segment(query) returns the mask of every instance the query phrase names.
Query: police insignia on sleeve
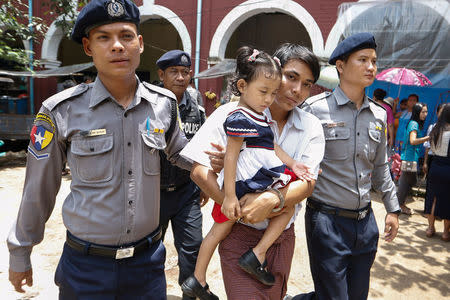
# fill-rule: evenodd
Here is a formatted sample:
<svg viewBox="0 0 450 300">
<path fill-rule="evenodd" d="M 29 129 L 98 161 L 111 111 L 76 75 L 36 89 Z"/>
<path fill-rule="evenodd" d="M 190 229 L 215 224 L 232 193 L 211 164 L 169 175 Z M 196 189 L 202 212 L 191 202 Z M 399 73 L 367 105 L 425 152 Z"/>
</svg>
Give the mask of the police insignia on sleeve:
<svg viewBox="0 0 450 300">
<path fill-rule="evenodd" d="M 52 140 L 54 134 L 48 130 L 43 126 L 39 125 L 34 125 L 31 131 L 30 136 L 31 142 L 34 148 L 38 151 L 40 151 L 44 149 L 49 145 Z"/>
<path fill-rule="evenodd" d="M 108 13 L 111 17 L 119 17 L 123 15 L 124 13 L 124 8 L 122 4 L 121 3 L 114 0 L 113 0 L 107 5 L 107 9 Z"/>
</svg>

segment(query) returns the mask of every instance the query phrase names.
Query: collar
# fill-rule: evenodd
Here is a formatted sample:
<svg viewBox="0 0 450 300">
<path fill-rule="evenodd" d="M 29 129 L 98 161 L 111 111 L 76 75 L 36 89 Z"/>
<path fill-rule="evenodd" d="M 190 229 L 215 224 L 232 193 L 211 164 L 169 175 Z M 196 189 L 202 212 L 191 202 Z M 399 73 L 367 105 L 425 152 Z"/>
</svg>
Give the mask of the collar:
<svg viewBox="0 0 450 300">
<path fill-rule="evenodd" d="M 343 106 L 341 105 L 345 105 L 350 102 L 354 103 L 347 97 L 347 96 L 340 87 L 341 86 L 337 86 L 334 91 L 336 101 L 338 105 Z M 362 102 L 361 109 L 363 109 L 369 107 L 370 107 L 369 102 L 367 95 L 364 95 L 363 104 Z"/>
<path fill-rule="evenodd" d="M 303 129 L 302 119 L 302 115 L 301 117 L 302 112 L 300 108 L 296 107 L 294 109 L 289 112 L 287 121 L 284 127 L 286 128 L 290 128 L 293 126 L 299 130 Z M 278 122 L 272 118 L 269 107 L 263 112 L 267 115 L 268 121 L 276 123 Z"/>
<path fill-rule="evenodd" d="M 98 76 L 97 76 L 93 86 L 92 92 L 91 94 L 89 108 L 92 108 L 109 98 L 117 102 L 102 83 Z M 130 107 L 140 104 L 141 97 L 149 101 L 152 99 L 150 94 L 148 90 L 144 87 L 136 75 L 137 83 L 137 87 L 135 95 Z"/>
</svg>

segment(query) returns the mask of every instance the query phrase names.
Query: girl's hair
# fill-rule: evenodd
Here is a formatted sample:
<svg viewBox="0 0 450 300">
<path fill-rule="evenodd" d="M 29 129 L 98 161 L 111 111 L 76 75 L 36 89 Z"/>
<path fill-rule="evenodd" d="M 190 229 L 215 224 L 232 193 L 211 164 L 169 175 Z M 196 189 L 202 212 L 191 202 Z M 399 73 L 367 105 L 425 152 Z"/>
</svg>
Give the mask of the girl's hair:
<svg viewBox="0 0 450 300">
<path fill-rule="evenodd" d="M 425 120 L 420 120 L 420 114 L 423 108 L 428 106 L 424 103 L 420 102 L 418 103 L 417 103 L 413 106 L 412 111 L 411 118 L 408 124 L 408 126 L 411 121 L 416 121 L 419 125 L 419 130 L 422 130 L 425 122 Z"/>
<path fill-rule="evenodd" d="M 436 124 L 432 130 L 430 134 L 430 139 L 432 143 L 434 143 L 435 147 L 438 147 L 438 143 L 439 143 L 444 129 L 447 124 L 450 124 L 450 103 L 447 103 L 443 105 L 443 106 L 441 114 Z"/>
<path fill-rule="evenodd" d="M 295 59 L 302 61 L 307 64 L 311 71 L 313 75 L 314 79 L 314 84 L 318 80 L 320 73 L 320 65 L 317 57 L 312 51 L 305 47 L 297 44 L 289 43 L 284 43 L 276 50 L 273 56 L 279 58 L 282 67 L 284 67 L 286 63 L 290 60 Z"/>
<path fill-rule="evenodd" d="M 259 51 L 253 48 L 246 46 L 237 49 L 236 65 L 236 69 L 235 73 L 230 80 L 229 84 L 231 88 L 231 92 L 236 96 L 240 96 L 241 94 L 237 86 L 238 80 L 242 79 L 249 83 L 257 77 L 260 73 L 264 73 L 266 77 L 281 77 L 281 67 L 279 63 L 272 57 L 264 51 Z"/>
</svg>

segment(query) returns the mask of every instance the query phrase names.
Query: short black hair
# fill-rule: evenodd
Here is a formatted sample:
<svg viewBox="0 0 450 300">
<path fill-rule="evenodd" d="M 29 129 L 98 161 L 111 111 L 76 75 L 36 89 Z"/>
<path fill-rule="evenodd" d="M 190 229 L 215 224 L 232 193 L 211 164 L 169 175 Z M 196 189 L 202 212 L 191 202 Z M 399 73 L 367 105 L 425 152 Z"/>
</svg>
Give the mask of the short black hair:
<svg viewBox="0 0 450 300">
<path fill-rule="evenodd" d="M 408 98 L 410 97 L 414 97 L 418 100 L 416 101 L 419 102 L 419 96 L 418 95 L 413 93 L 414 94 L 410 94 L 408 97 Z"/>
<path fill-rule="evenodd" d="M 263 51 L 259 51 L 253 48 L 247 46 L 243 46 L 237 50 L 236 63 L 236 70 L 234 74 L 231 78 L 229 83 L 232 93 L 236 96 L 240 96 L 241 94 L 237 86 L 237 82 L 242 79 L 249 83 L 253 80 L 264 70 L 268 76 L 275 76 L 281 78 L 281 66 L 270 55 Z"/>
<path fill-rule="evenodd" d="M 386 91 L 380 88 L 377 88 L 373 93 L 373 97 L 377 99 L 378 100 L 383 100 L 386 96 L 387 95 Z"/>
<path fill-rule="evenodd" d="M 272 56 L 277 57 L 280 61 L 282 69 L 288 61 L 294 59 L 300 60 L 309 66 L 313 75 L 314 79 L 314 83 L 317 81 L 320 75 L 320 67 L 319 62 L 317 57 L 311 50 L 306 47 L 297 44 L 289 43 L 285 43 L 278 47 L 278 48 Z"/>
</svg>

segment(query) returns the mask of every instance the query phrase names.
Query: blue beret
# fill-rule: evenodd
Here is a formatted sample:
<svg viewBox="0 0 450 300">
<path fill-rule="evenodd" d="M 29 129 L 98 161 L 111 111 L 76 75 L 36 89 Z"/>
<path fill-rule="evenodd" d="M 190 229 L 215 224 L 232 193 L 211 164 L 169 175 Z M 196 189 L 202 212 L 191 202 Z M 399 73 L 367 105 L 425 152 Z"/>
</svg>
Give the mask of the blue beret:
<svg viewBox="0 0 450 300">
<path fill-rule="evenodd" d="M 169 67 L 174 66 L 181 66 L 190 67 L 191 65 L 191 59 L 189 54 L 183 51 L 179 50 L 171 50 L 162 55 L 156 62 L 157 66 L 162 70 L 164 70 Z"/>
<path fill-rule="evenodd" d="M 92 0 L 82 9 L 78 16 L 71 35 L 72 40 L 78 43 L 82 43 L 82 38 L 87 36 L 88 31 L 94 28 L 94 27 L 110 23 L 119 22 L 130 22 L 136 24 L 137 27 L 140 22 L 140 14 L 139 10 L 132 0 Z"/>
<path fill-rule="evenodd" d="M 376 49 L 376 44 L 374 36 L 370 33 L 357 33 L 350 36 L 340 42 L 334 50 L 329 59 L 329 64 L 334 65 L 338 59 L 345 55 L 359 50 L 371 48 L 369 49 Z"/>
</svg>

